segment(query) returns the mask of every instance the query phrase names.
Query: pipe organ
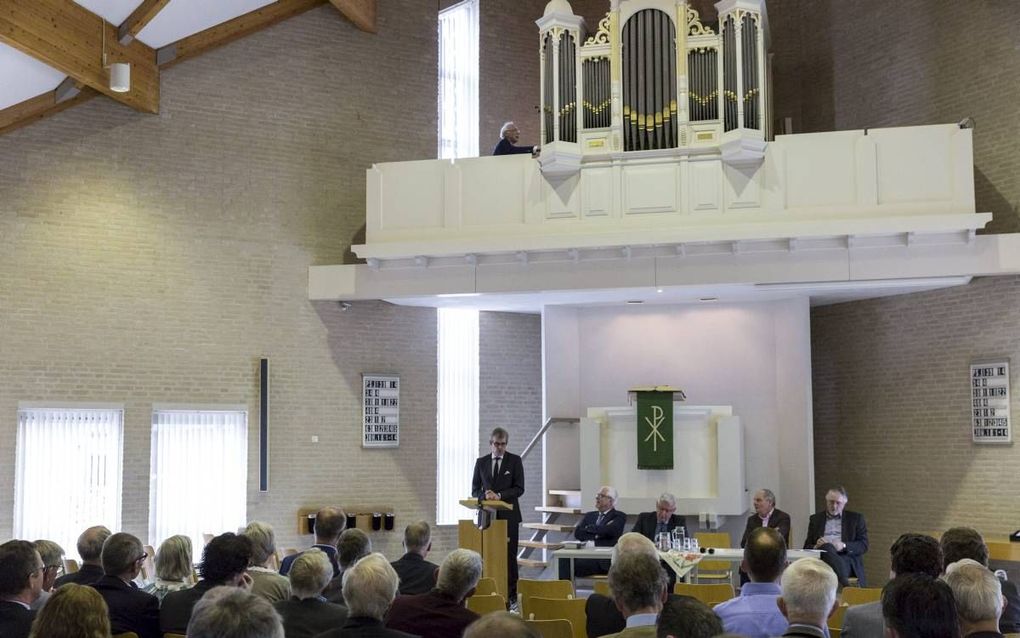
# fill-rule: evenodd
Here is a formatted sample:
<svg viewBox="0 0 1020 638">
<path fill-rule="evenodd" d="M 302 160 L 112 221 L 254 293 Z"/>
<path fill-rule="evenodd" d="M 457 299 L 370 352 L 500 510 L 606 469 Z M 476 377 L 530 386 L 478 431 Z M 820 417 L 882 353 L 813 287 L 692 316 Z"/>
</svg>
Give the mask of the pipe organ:
<svg viewBox="0 0 1020 638">
<path fill-rule="evenodd" d="M 731 164 L 761 161 L 770 134 L 768 88 L 766 83 L 767 19 L 763 0 L 722 0 L 715 4 L 719 19 L 716 25 L 706 24 L 686 0 L 610 0 L 610 9 L 593 34 L 587 35 L 583 19 L 574 14 L 567 0 L 550 0 L 539 24 L 541 55 L 541 166 L 545 174 L 570 174 L 579 170 L 582 162 L 639 157 L 679 156 L 716 151 Z"/>
</svg>

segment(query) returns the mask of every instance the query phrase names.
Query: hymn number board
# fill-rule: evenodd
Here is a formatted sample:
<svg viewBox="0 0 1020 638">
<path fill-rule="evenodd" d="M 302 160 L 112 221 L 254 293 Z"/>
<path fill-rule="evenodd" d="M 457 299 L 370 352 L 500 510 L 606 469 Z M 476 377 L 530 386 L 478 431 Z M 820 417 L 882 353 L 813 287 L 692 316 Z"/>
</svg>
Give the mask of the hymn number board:
<svg viewBox="0 0 1020 638">
<path fill-rule="evenodd" d="M 972 441 L 979 443 L 1011 443 L 1009 375 L 1009 361 L 971 364 L 970 369 L 972 400 Z"/>
<path fill-rule="evenodd" d="M 399 447 L 399 375 L 363 374 L 363 447 Z"/>
</svg>

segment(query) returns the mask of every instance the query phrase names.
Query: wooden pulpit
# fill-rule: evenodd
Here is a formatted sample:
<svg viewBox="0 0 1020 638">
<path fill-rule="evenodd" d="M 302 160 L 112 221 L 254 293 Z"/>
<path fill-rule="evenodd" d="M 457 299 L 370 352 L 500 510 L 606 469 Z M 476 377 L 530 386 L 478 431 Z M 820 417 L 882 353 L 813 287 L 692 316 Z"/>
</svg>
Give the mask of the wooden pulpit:
<svg viewBox="0 0 1020 638">
<path fill-rule="evenodd" d="M 507 533 L 507 521 L 495 518 L 498 510 L 513 510 L 513 505 L 500 500 L 482 500 L 471 498 L 459 500 L 460 505 L 476 511 L 476 519 L 463 519 L 458 521 L 458 547 L 476 551 L 481 555 L 483 564 L 483 576 L 495 578 L 497 591 L 506 600 L 508 596 Z"/>
</svg>

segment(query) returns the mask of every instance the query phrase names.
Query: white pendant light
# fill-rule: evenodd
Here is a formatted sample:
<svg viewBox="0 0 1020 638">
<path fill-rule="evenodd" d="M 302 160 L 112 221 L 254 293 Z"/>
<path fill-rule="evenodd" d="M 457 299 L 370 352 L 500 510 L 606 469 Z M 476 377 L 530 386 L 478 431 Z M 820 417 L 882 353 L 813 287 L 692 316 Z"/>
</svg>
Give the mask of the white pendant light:
<svg viewBox="0 0 1020 638">
<path fill-rule="evenodd" d="M 109 86 L 112 91 L 122 93 L 129 92 L 131 87 L 130 82 L 130 64 L 126 63 L 112 63 L 110 66 L 110 82 Z"/>
</svg>

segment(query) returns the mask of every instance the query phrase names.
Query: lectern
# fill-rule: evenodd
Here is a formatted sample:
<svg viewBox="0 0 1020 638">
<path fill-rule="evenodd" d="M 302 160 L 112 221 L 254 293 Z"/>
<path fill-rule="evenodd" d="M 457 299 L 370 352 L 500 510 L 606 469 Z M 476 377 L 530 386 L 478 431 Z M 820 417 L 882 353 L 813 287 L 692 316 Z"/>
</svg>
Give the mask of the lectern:
<svg viewBox="0 0 1020 638">
<path fill-rule="evenodd" d="M 498 510 L 513 510 L 513 505 L 500 500 L 482 500 L 471 498 L 458 501 L 462 506 L 477 511 L 476 520 L 459 520 L 458 525 L 459 547 L 476 551 L 481 555 L 483 564 L 483 576 L 495 578 L 497 591 L 506 600 L 508 596 L 507 535 L 507 521 L 495 518 Z"/>
</svg>

